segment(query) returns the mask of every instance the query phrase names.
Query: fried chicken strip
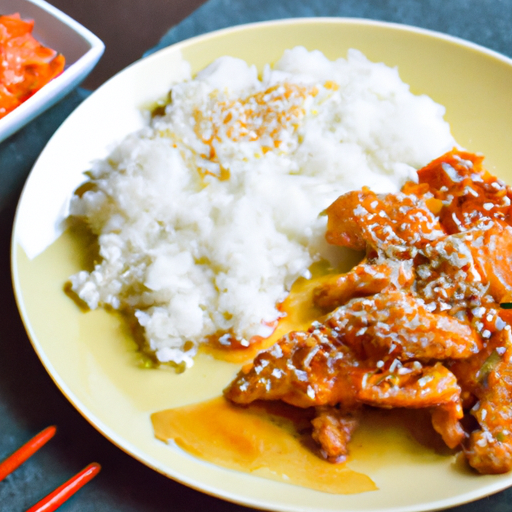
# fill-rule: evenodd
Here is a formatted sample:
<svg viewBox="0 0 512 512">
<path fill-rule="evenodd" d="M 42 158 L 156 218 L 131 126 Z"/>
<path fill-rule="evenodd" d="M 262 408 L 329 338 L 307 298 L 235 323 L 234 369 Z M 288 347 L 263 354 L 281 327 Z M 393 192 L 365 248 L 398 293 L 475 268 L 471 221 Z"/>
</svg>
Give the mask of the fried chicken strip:
<svg viewBox="0 0 512 512">
<path fill-rule="evenodd" d="M 299 407 L 340 406 L 342 411 L 353 411 L 363 404 L 381 407 L 436 408 L 460 403 L 460 389 L 454 375 L 440 363 L 427 367 L 416 361 L 410 361 L 403 364 L 397 359 L 387 368 L 382 368 L 373 360 L 362 361 L 357 358 L 351 348 L 345 345 L 339 333 L 322 324 L 317 324 L 306 332 L 289 333 L 270 349 L 262 352 L 256 357 L 252 366 L 241 370 L 237 377 L 224 391 L 226 398 L 238 404 L 247 404 L 257 400 L 280 400 Z M 338 414 L 322 415 L 314 425 L 315 437 L 330 461 L 346 456 L 346 444 L 356 423 L 346 424 Z M 440 427 L 438 431 L 448 430 Z"/>
<path fill-rule="evenodd" d="M 512 468 L 512 341 L 509 328 L 494 334 L 482 351 L 468 360 L 458 362 L 453 364 L 452 369 L 465 392 L 473 395 L 477 401 L 470 412 L 478 422 L 479 427 L 471 433 L 470 438 L 465 450 L 469 464 L 482 474 L 495 474 L 509 472 Z"/>
<path fill-rule="evenodd" d="M 401 193 L 395 194 L 377 195 L 364 186 L 361 191 L 355 191 L 347 193 L 341 196 L 328 207 L 326 211 L 328 218 L 326 240 L 331 244 L 349 247 L 358 250 L 364 250 L 370 247 L 381 252 L 392 251 L 393 255 L 404 253 L 410 254 L 412 249 L 416 249 L 424 246 L 433 240 L 444 234 L 438 219 L 429 209 L 424 201 L 414 196 Z"/>
<path fill-rule="evenodd" d="M 490 224 L 510 225 L 512 217 L 512 188 L 496 177 L 490 174 L 483 166 L 483 156 L 455 149 L 433 161 L 418 171 L 419 185 L 409 182 L 403 189 L 404 193 L 412 193 L 441 202 L 442 206 L 439 212 L 440 222 L 446 232 L 455 233 L 467 231 L 474 228 L 481 229 Z"/>
<path fill-rule="evenodd" d="M 335 407 L 324 406 L 316 408 L 316 416 L 311 422 L 313 427 L 312 436 L 313 440 L 320 446 L 321 455 L 330 462 L 337 463 L 345 461 L 348 454 L 348 445 L 353 432 L 358 426 L 361 409 L 357 408 L 349 410 Z"/>
<path fill-rule="evenodd" d="M 455 400 L 439 406 L 435 407 L 431 409 L 431 416 L 433 428 L 442 436 L 443 440 L 448 447 L 453 449 L 459 446 L 466 439 L 467 435 L 460 422 L 464 415 L 464 413 L 460 396 Z"/>
<path fill-rule="evenodd" d="M 303 408 L 343 403 L 349 409 L 356 404 L 356 391 L 360 387 L 364 372 L 359 366 L 360 362 L 350 348 L 342 343 L 330 329 L 318 323 L 306 332 L 293 332 L 286 335 L 271 348 L 259 353 L 251 366 L 242 368 L 238 375 L 224 391 L 225 397 L 238 404 L 247 404 L 257 400 L 281 400 L 292 405 Z"/>
<path fill-rule="evenodd" d="M 429 408 L 433 426 L 450 448 L 463 445 L 469 464 L 482 473 L 500 473 L 512 470 L 512 350 L 511 331 L 512 313 L 499 308 L 501 302 L 512 302 L 512 189 L 483 169 L 481 156 L 454 150 L 419 170 L 419 183 L 408 182 L 398 194 L 377 195 L 366 188 L 340 196 L 326 211 L 328 218 L 326 240 L 332 244 L 366 251 L 366 259 L 349 272 L 327 280 L 314 291 L 314 303 L 329 313 L 307 331 L 290 333 L 270 349 L 259 354 L 251 367 L 246 367 L 225 390 L 225 396 L 236 403 L 246 404 L 258 399 L 281 400 L 299 407 L 315 407 L 317 415 L 313 421 L 313 436 L 325 458 L 333 462 L 346 459 L 350 437 L 357 424 L 357 416 L 362 406 L 389 408 Z M 461 427 L 465 406 L 479 424 L 469 435 Z"/>
<path fill-rule="evenodd" d="M 408 286 L 412 283 L 414 276 L 409 261 L 386 261 L 381 263 L 374 263 L 362 262 L 347 273 L 334 276 L 315 289 L 313 293 L 313 300 L 315 305 L 325 310 L 331 310 L 345 303 L 352 298 L 373 295 L 381 292 L 400 289 Z"/>
<path fill-rule="evenodd" d="M 489 292 L 496 302 L 499 303 L 512 297 L 512 267 L 510 260 L 512 253 L 512 228 L 494 222 L 487 230 L 474 230 L 470 232 L 471 238 L 466 242 L 472 254 L 475 265 L 482 279 L 482 282 L 489 284 Z"/>
<path fill-rule="evenodd" d="M 326 317 L 325 324 L 343 338 L 343 343 L 347 344 L 361 357 L 388 358 L 392 355 L 401 359 L 438 360 L 465 358 L 477 353 L 481 346 L 480 338 L 467 324 L 446 314 L 434 314 L 429 312 L 422 301 L 403 291 L 395 291 L 349 301 L 346 305 L 338 308 Z"/>
</svg>

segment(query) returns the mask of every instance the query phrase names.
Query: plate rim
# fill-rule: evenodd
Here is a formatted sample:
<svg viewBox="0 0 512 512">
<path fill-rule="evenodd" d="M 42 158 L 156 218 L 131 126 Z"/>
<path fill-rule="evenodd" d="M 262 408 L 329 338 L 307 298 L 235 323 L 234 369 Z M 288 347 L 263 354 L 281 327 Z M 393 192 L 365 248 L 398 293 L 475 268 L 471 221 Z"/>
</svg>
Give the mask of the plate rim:
<svg viewBox="0 0 512 512">
<path fill-rule="evenodd" d="M 163 475 L 191 488 L 219 499 L 241 505 L 266 510 L 279 510 L 285 512 L 298 512 L 297 506 L 274 506 L 266 501 L 246 498 L 239 493 L 220 491 L 195 479 L 184 477 L 174 470 L 165 469 L 159 462 L 147 457 L 129 442 L 123 439 L 99 418 L 89 410 L 71 390 L 55 369 L 39 344 L 26 310 L 19 278 L 17 260 L 20 247 L 17 235 L 19 213 L 23 205 L 24 194 L 31 176 L 39 161 L 38 157 L 26 181 L 16 207 L 11 238 L 11 276 L 15 300 L 25 329 L 31 344 L 44 367 L 57 387 L 78 412 L 99 432 L 117 447 L 146 466 Z M 77 109 L 85 108 L 90 98 L 112 80 L 132 68 L 149 59 L 157 58 L 160 54 L 179 50 L 203 41 L 250 28 L 255 28 L 274 25 L 317 24 L 325 23 L 329 24 L 377 26 L 412 33 L 422 34 L 456 44 L 479 52 L 512 66 L 512 58 L 499 52 L 459 37 L 429 29 L 406 24 L 365 18 L 347 17 L 303 17 L 277 19 L 248 23 L 222 28 L 182 40 L 144 56 L 117 73 L 90 95 Z M 462 500 L 456 497 L 410 506 L 403 506 L 378 509 L 387 512 L 420 512 L 428 510 L 441 510 L 449 507 L 461 505 L 492 495 L 512 486 L 512 472 L 508 481 L 503 479 L 485 487 L 485 492 L 475 491 L 465 493 Z M 66 126 L 66 120 L 47 143 L 48 146 L 56 134 Z M 322 512 L 321 508 L 314 508 L 315 512 Z M 34 2 L 41 2 L 44 0 L 27 0 Z M 304 510 L 311 511 L 307 506 Z"/>
<path fill-rule="evenodd" d="M 351 17 L 320 16 L 318 17 L 290 17 L 245 23 L 217 29 L 182 40 L 165 47 L 153 51 L 149 50 L 145 55 L 119 72 L 120 73 L 126 69 L 137 64 L 141 60 L 148 58 L 170 48 L 177 48 L 181 45 L 186 46 L 210 37 L 234 32 L 241 31 L 247 28 L 255 28 L 261 26 L 320 23 L 331 24 L 340 24 L 355 25 L 360 24 L 364 25 L 385 27 L 401 31 L 417 33 L 448 41 L 483 52 L 500 60 L 504 60 L 512 65 L 512 58 L 500 52 L 463 38 L 431 29 L 403 23 L 373 19 L 369 18 Z"/>
</svg>

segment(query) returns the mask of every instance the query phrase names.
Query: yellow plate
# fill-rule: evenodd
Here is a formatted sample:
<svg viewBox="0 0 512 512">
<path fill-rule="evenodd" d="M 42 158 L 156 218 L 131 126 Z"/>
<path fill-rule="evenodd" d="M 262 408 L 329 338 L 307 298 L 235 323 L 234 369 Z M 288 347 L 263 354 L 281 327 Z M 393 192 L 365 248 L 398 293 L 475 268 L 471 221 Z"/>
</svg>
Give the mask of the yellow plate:
<svg viewBox="0 0 512 512">
<path fill-rule="evenodd" d="M 372 460 L 354 462 L 351 468 L 370 475 L 380 490 L 356 495 L 327 494 L 215 467 L 154 439 L 149 417 L 152 412 L 217 396 L 238 367 L 200 357 L 193 369 L 180 376 L 165 370 L 144 370 L 138 367 L 136 350 L 122 322 L 104 311 L 84 313 L 62 292 L 65 279 L 80 268 L 85 257 L 78 238 L 66 233 L 37 257 L 29 258 L 54 239 L 68 198 L 92 159 L 106 155 L 106 146 L 140 125 L 139 109 L 165 95 L 173 80 L 179 79 L 180 59 L 185 58 L 196 72 L 217 57 L 228 53 L 260 66 L 278 59 L 284 50 L 298 45 L 321 50 L 331 59 L 346 55 L 348 48 L 358 48 L 372 60 L 398 67 L 401 76 L 415 93 L 425 93 L 447 108 L 446 117 L 458 142 L 470 150 L 484 152 L 488 168 L 512 184 L 510 135 L 512 131 L 512 60 L 464 41 L 411 27 L 351 19 L 297 19 L 237 27 L 188 40 L 161 51 L 129 67 L 101 87 L 76 110 L 52 138 L 29 177 L 17 211 L 12 244 L 12 274 L 19 308 L 34 348 L 58 387 L 89 422 L 119 447 L 152 468 L 187 485 L 224 499 L 259 508 L 286 511 L 417 511 L 451 507 L 498 491 L 512 485 L 512 475 L 480 476 L 461 470 L 453 458 L 394 444 L 380 448 Z"/>
</svg>

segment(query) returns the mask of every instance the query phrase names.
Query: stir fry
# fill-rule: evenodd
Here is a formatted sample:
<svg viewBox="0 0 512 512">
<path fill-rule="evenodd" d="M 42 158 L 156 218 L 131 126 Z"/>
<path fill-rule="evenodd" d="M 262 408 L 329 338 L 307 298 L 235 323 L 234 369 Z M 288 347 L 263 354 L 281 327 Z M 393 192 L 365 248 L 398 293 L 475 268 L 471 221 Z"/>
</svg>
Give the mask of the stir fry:
<svg viewBox="0 0 512 512">
<path fill-rule="evenodd" d="M 260 353 L 249 367 L 244 367 L 225 391 L 225 397 L 238 404 L 247 404 L 255 400 L 280 400 L 301 408 L 315 407 L 316 415 L 312 422 L 312 435 L 323 457 L 334 463 L 346 460 L 351 435 L 357 425 L 363 407 L 429 409 L 433 426 L 449 448 L 462 448 L 470 465 L 481 473 L 502 473 L 512 470 L 512 344 L 511 332 L 512 310 L 499 306 L 512 300 L 512 227 L 511 210 L 512 189 L 482 167 L 483 156 L 454 149 L 418 171 L 418 182 L 407 182 L 400 193 L 379 195 L 367 188 L 342 195 L 326 211 L 328 218 L 326 237 L 329 243 L 365 251 L 365 259 L 348 273 L 331 277 L 315 290 L 312 299 L 326 314 L 305 332 L 291 332 L 267 350 Z"/>
</svg>

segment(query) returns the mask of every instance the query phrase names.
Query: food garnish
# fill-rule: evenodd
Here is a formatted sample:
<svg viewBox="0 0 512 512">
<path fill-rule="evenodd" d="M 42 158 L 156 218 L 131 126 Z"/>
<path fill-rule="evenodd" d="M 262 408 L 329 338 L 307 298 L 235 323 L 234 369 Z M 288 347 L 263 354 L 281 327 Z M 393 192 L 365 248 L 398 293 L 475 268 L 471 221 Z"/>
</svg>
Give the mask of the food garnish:
<svg viewBox="0 0 512 512">
<path fill-rule="evenodd" d="M 512 351 L 510 298 L 512 287 L 512 230 L 511 209 L 512 189 L 485 169 L 482 156 L 454 149 L 418 171 L 418 182 L 407 182 L 398 194 L 377 194 L 366 188 L 341 195 L 327 210 L 328 221 L 326 239 L 332 244 L 366 251 L 366 258 L 348 273 L 332 277 L 316 289 L 312 298 L 326 313 L 306 331 L 289 333 L 267 350 L 260 352 L 249 367 L 244 367 L 225 391 L 225 396 L 236 404 L 248 404 L 256 400 L 279 400 L 301 408 L 315 408 L 316 416 L 312 421 L 312 435 L 323 457 L 332 462 L 344 461 L 348 455 L 350 438 L 363 407 L 426 409 L 430 410 L 432 425 L 450 449 L 462 449 L 470 465 L 481 473 L 503 473 L 512 470 Z"/>
<path fill-rule="evenodd" d="M 11 15 L 0 15 L 0 118 L 5 116 L 17 107 L 63 71 L 65 63 L 65 59 L 63 55 L 50 48 L 44 46 L 33 37 L 32 32 L 34 25 L 34 21 L 21 19 L 20 14 L 16 13 Z"/>
</svg>

